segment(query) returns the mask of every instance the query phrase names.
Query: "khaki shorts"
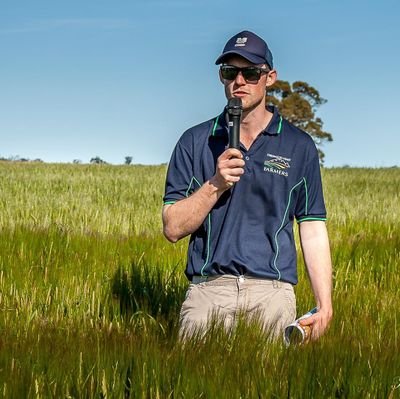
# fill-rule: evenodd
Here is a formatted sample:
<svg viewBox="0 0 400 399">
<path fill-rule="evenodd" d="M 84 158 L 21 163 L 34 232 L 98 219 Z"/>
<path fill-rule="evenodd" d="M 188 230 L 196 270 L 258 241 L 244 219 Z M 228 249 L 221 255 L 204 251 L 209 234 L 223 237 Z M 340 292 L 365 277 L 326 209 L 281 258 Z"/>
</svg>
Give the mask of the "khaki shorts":
<svg viewBox="0 0 400 399">
<path fill-rule="evenodd" d="M 193 281 L 189 286 L 180 313 L 180 337 L 186 337 L 200 330 L 205 331 L 209 323 L 213 320 L 223 321 L 226 330 L 233 328 L 241 314 L 250 319 L 255 318 L 273 339 L 282 336 L 283 330 L 286 326 L 294 321 L 296 317 L 296 301 L 292 284 L 275 280 L 261 279 L 243 276 L 223 275 L 222 276 L 202 277 L 194 276 Z"/>
</svg>

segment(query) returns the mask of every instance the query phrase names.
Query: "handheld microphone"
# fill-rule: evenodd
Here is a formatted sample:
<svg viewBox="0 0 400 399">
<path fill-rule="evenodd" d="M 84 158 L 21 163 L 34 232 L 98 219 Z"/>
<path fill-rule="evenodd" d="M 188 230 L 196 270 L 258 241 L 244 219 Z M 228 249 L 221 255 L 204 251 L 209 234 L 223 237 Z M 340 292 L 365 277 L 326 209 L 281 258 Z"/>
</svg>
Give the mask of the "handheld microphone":
<svg viewBox="0 0 400 399">
<path fill-rule="evenodd" d="M 231 98 L 228 102 L 226 109 L 228 114 L 229 120 L 229 148 L 233 148 L 240 149 L 240 123 L 242 112 L 242 102 L 240 98 Z"/>
</svg>

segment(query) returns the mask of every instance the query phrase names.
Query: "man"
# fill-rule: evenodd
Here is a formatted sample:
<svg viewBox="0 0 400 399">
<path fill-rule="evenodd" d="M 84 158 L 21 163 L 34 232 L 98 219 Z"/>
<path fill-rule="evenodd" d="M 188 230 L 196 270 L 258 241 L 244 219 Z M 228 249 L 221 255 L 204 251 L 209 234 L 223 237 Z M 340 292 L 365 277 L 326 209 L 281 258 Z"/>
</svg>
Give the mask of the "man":
<svg viewBox="0 0 400 399">
<path fill-rule="evenodd" d="M 321 184 L 318 153 L 311 137 L 282 118 L 276 109 L 266 105 L 266 90 L 277 80 L 277 72 L 273 68 L 273 57 L 265 41 L 252 32 L 242 31 L 228 41 L 215 63 L 220 66 L 219 77 L 228 100 L 235 97 L 241 99 L 243 111 L 240 127 L 240 150 L 228 148 L 228 126 L 226 112 L 185 132 L 175 147 L 168 169 L 163 211 L 164 234 L 172 243 L 190 234 L 186 275 L 191 282 L 180 314 L 181 334 L 185 334 L 206 326 L 212 316 L 218 315 L 228 329 L 234 326 L 239 314 L 256 315 L 274 337 L 280 336 L 284 327 L 296 318 L 296 305 L 293 287 L 297 282 L 296 253 L 293 234 L 293 220 L 298 221 L 302 250 L 318 309 L 317 313 L 302 323 L 312 326 L 312 338 L 316 339 L 326 330 L 332 316 L 331 287 L 331 264 L 328 238 L 325 223 L 326 215 Z"/>
</svg>

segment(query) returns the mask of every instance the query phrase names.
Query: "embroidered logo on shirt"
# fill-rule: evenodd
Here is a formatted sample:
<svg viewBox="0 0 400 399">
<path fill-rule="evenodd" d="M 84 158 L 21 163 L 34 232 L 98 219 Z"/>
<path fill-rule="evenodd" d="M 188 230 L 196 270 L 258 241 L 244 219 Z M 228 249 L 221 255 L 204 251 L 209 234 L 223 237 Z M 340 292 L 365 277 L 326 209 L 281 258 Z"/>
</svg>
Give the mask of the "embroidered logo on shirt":
<svg viewBox="0 0 400 399">
<path fill-rule="evenodd" d="M 276 174 L 288 177 L 288 171 L 287 171 L 290 167 L 290 163 L 291 159 L 290 158 L 286 158 L 282 156 L 270 154 L 266 154 L 269 159 L 264 160 L 264 171 L 267 172 Z"/>
</svg>

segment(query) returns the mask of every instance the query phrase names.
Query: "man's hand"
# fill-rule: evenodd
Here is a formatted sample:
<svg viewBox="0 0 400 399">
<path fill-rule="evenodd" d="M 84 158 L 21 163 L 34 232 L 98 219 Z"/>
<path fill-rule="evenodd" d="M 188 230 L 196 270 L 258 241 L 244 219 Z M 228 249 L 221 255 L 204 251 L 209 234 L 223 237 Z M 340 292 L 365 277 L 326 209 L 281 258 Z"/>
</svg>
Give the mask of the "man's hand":
<svg viewBox="0 0 400 399">
<path fill-rule="evenodd" d="M 238 149 L 229 148 L 222 153 L 217 160 L 216 171 L 215 175 L 210 179 L 210 183 L 222 191 L 226 190 L 233 186 L 233 184 L 239 181 L 242 174 L 244 174 L 244 170 L 243 168 L 245 164 L 242 153 Z"/>
<path fill-rule="evenodd" d="M 333 315 L 332 308 L 327 310 L 320 310 L 312 316 L 306 318 L 299 321 L 299 324 L 303 326 L 310 326 L 312 330 L 311 336 L 311 340 L 316 340 L 323 335 L 325 331 L 328 327 Z"/>
</svg>

